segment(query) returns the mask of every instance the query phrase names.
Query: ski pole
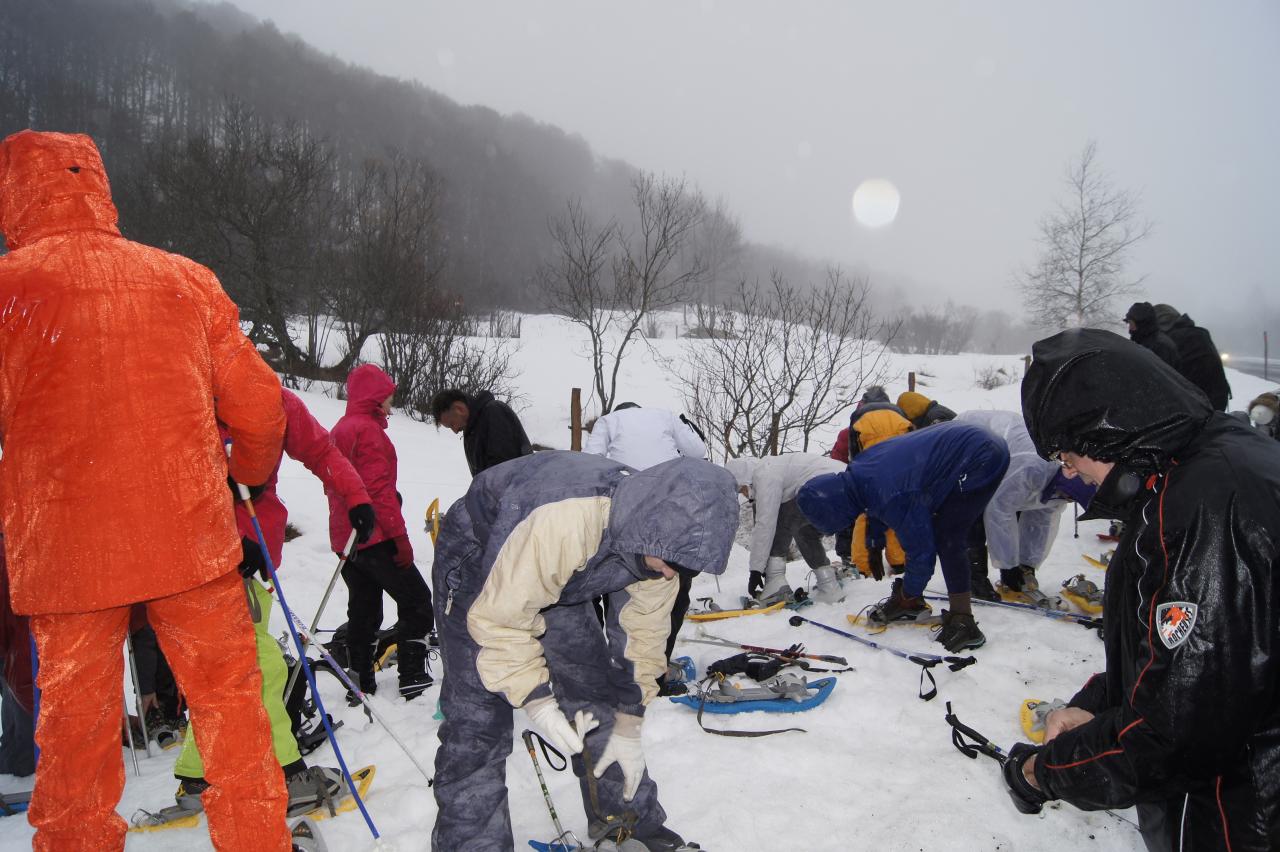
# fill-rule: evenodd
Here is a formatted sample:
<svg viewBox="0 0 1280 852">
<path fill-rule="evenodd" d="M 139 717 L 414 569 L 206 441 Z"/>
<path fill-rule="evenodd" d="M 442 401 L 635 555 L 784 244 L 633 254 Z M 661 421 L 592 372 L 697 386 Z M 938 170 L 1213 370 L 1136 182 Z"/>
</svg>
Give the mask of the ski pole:
<svg viewBox="0 0 1280 852">
<path fill-rule="evenodd" d="M 140 769 L 136 751 L 131 723 L 126 708 L 122 712 L 122 718 L 126 732 L 130 751 L 135 772 L 135 777 L 140 777 Z"/>
<path fill-rule="evenodd" d="M 40 747 L 34 736 L 39 721 L 41 701 L 41 690 L 38 684 L 39 667 L 39 657 L 33 633 L 28 630 L 28 634 L 32 672 L 32 705 L 33 763 L 38 764 L 40 753 Z"/>
<path fill-rule="evenodd" d="M 906 651 L 865 638 L 795 614 L 788 620 L 792 627 L 806 623 L 852 640 L 877 650 L 883 650 L 921 666 L 919 697 L 926 702 L 937 696 L 937 685 L 930 669 L 941 664 L 946 664 L 951 671 L 957 671 L 977 662 L 975 657 L 942 656 L 930 653 Z M 926 692 L 923 684 L 927 677 L 932 689 Z"/>
<path fill-rule="evenodd" d="M 304 654 L 305 646 L 310 644 L 311 636 L 315 634 L 320 620 L 343 568 L 349 559 L 354 547 L 357 535 L 356 531 L 352 529 L 335 569 L 316 612 L 310 628 L 304 636 Z M 301 669 L 300 665 L 291 673 L 284 691 L 286 701 L 291 694 Z"/>
<path fill-rule="evenodd" d="M 833 655 L 824 655 L 803 653 L 804 645 L 797 645 L 787 649 L 777 649 L 738 643 L 727 640 L 705 631 L 700 625 L 697 632 L 698 638 L 682 638 L 677 641 L 688 643 L 705 644 L 738 649 L 753 653 L 795 659 L 801 658 L 845 666 L 849 665 L 845 658 Z"/>
<path fill-rule="evenodd" d="M 534 736 L 538 739 L 550 766 L 556 768 L 552 762 L 548 749 L 564 761 L 564 756 L 551 746 L 547 741 L 534 731 L 526 728 L 521 735 L 534 768 L 543 796 L 551 817 L 556 834 L 550 845 L 554 846 L 566 838 L 572 840 L 574 845 L 570 849 L 579 849 L 583 848 L 582 844 L 572 832 L 564 829 L 560 821 L 534 749 Z M 562 770 L 568 764 L 562 764 L 557 771 Z"/>
<path fill-rule="evenodd" d="M 367 714 L 378 723 L 401 749 L 426 780 L 429 786 L 433 785 L 434 779 L 422 766 L 411 751 L 400 738 L 368 699 L 367 695 L 360 690 L 347 673 L 321 645 L 317 645 L 321 658 L 348 689 L 361 703 Z M 291 613 L 289 614 L 299 631 L 306 630 L 299 619 Z"/>
<path fill-rule="evenodd" d="M 138 716 L 144 739 L 144 748 L 148 758 L 152 757 L 150 738 L 142 705 L 142 696 L 131 634 L 126 634 L 126 644 L 131 676 L 135 691 L 135 707 L 138 712 Z"/>
<path fill-rule="evenodd" d="M 1051 619 L 1075 622 L 1088 629 L 1098 629 L 1102 627 L 1103 623 L 1101 618 L 1085 615 L 1064 610 L 1050 609 L 1027 603 L 1012 601 L 990 601 L 974 597 L 972 603 L 986 606 L 1015 608 L 1032 612 Z M 949 600 L 947 596 L 926 592 L 923 597 L 928 600 L 945 602 Z"/>
<path fill-rule="evenodd" d="M 341 752 L 305 651 L 305 647 L 293 623 L 296 618 L 287 603 L 261 527 L 255 512 L 249 488 L 237 482 L 238 493 L 252 523 L 258 543 L 278 598 L 282 612 L 286 615 L 286 622 L 295 644 L 299 651 L 299 663 L 303 670 L 316 703 L 322 723 L 332 746 L 342 774 L 355 801 L 375 841 L 380 840 L 380 835 L 362 799 Z"/>
</svg>

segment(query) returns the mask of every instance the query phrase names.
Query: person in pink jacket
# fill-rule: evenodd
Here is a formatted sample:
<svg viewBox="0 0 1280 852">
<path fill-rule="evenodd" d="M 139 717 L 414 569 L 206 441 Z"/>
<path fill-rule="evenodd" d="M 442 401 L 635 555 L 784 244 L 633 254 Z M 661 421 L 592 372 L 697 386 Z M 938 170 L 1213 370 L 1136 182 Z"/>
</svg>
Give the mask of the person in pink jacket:
<svg viewBox="0 0 1280 852">
<path fill-rule="evenodd" d="M 377 690 L 373 669 L 377 632 L 382 625 L 384 592 L 396 602 L 398 610 L 397 650 L 400 692 L 407 699 L 417 698 L 433 681 L 425 666 L 428 633 L 433 622 L 431 593 L 415 564 L 397 492 L 397 455 L 386 433 L 387 419 L 396 385 L 386 373 L 375 365 L 367 364 L 354 369 L 347 379 L 347 411 L 330 432 L 333 442 L 359 474 L 370 497 L 375 516 L 373 532 L 341 571 L 349 591 L 347 637 L 349 664 L 363 692 L 372 694 Z M 341 493 L 326 487 L 330 505 L 330 537 L 335 551 L 343 548 L 352 528 Z"/>
</svg>

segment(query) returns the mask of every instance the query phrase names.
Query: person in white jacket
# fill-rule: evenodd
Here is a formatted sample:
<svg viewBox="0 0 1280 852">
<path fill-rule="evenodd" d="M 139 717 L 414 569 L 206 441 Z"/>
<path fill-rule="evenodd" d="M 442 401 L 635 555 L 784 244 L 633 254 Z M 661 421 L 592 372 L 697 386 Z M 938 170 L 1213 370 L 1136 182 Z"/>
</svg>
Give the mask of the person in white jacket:
<svg viewBox="0 0 1280 852">
<path fill-rule="evenodd" d="M 795 502 L 796 494 L 810 479 L 823 474 L 840 473 L 846 469 L 846 464 L 823 455 L 800 453 L 792 453 L 762 458 L 731 458 L 725 465 L 735 476 L 742 492 L 754 502 L 755 524 L 752 534 L 749 563 L 751 574 L 748 590 L 761 605 L 767 606 L 792 597 L 793 592 L 786 579 L 786 563 L 790 545 L 793 540 L 817 579 L 813 600 L 824 603 L 834 603 L 844 600 L 844 595 L 819 533 L 801 512 Z M 755 587 L 762 582 L 763 586 L 756 592 Z"/>
<path fill-rule="evenodd" d="M 633 403 L 623 403 L 617 409 L 597 419 L 583 448 L 584 452 L 601 455 L 641 471 L 677 457 L 704 459 L 708 456 L 705 444 L 688 424 L 671 411 L 659 408 L 643 408 Z"/>
<path fill-rule="evenodd" d="M 984 510 L 981 523 L 975 527 L 968 550 L 974 596 L 990 600 L 1000 600 L 988 577 L 988 562 L 1000 571 L 1002 584 L 1014 591 L 1039 590 L 1035 572 L 1047 556 L 1056 537 L 1062 512 L 1071 498 L 1053 486 L 1062 466 L 1039 457 L 1021 414 L 1009 411 L 975 410 L 961 413 L 956 419 L 982 428 L 1004 439 L 1010 454 L 1009 466 L 996 491 Z"/>
</svg>

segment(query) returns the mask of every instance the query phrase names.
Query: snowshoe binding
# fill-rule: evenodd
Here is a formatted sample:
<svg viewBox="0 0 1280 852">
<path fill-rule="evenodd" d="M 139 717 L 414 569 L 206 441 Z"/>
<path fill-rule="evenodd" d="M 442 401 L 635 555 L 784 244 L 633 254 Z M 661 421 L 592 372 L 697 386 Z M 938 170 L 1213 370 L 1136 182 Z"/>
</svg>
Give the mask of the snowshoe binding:
<svg viewBox="0 0 1280 852">
<path fill-rule="evenodd" d="M 922 597 L 907 596 L 903 590 L 903 582 L 900 578 L 894 580 L 891 595 L 870 608 L 866 616 L 868 624 L 879 626 L 887 626 L 896 622 L 914 622 L 932 617 L 932 610 Z"/>
<path fill-rule="evenodd" d="M 1046 732 L 1045 721 L 1049 713 L 1067 707 L 1066 702 L 1058 699 L 1048 702 L 1037 699 L 1028 699 L 1023 702 L 1020 712 L 1020 720 L 1024 733 L 1029 740 L 1037 744 L 1043 744 Z"/>
<path fill-rule="evenodd" d="M 1102 593 L 1095 583 L 1088 580 L 1082 573 L 1062 582 L 1064 596 L 1084 612 L 1095 615 L 1103 612 L 1103 602 Z"/>
<path fill-rule="evenodd" d="M 291 827 L 292 843 L 292 852 L 327 852 L 327 848 L 317 827 L 313 821 L 303 816 Z"/>
<path fill-rule="evenodd" d="M 329 767 L 308 767 L 290 776 L 286 781 L 289 798 L 287 816 L 291 818 L 308 814 L 319 809 L 332 808 L 335 812 L 338 805 L 349 793 L 341 773 L 338 769 Z"/>
<path fill-rule="evenodd" d="M 1063 610 L 1063 603 L 1060 597 L 1046 595 L 1040 590 L 1034 569 L 1027 566 L 1019 566 L 1011 569 L 1001 569 L 1002 581 L 997 589 L 1002 600 L 1017 603 L 1027 603 L 1044 609 Z"/>
</svg>

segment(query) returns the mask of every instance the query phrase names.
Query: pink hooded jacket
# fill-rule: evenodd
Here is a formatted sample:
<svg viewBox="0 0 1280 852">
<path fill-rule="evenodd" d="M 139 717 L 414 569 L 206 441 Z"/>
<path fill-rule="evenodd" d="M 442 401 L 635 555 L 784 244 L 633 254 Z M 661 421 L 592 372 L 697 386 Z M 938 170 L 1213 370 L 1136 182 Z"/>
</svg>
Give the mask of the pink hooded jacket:
<svg viewBox="0 0 1280 852">
<path fill-rule="evenodd" d="M 396 491 L 397 475 L 397 456 L 394 446 L 386 434 L 387 417 L 379 408 L 382 401 L 394 393 L 396 385 L 383 370 L 371 363 L 353 369 L 347 380 L 348 399 L 346 412 L 330 432 L 333 443 L 349 461 L 361 479 L 375 511 L 378 526 L 361 550 L 407 533 Z M 330 534 L 332 548 L 338 553 L 345 544 L 352 528 L 347 514 L 348 504 L 341 493 L 326 485 L 330 508 Z"/>
</svg>

